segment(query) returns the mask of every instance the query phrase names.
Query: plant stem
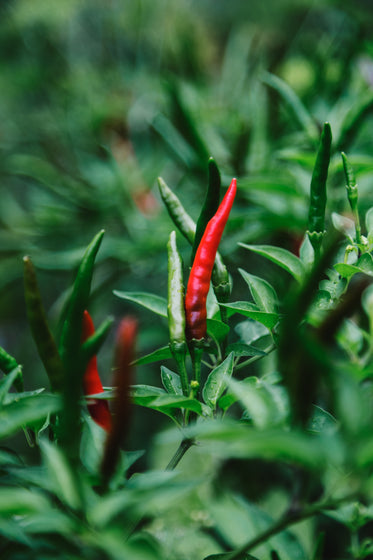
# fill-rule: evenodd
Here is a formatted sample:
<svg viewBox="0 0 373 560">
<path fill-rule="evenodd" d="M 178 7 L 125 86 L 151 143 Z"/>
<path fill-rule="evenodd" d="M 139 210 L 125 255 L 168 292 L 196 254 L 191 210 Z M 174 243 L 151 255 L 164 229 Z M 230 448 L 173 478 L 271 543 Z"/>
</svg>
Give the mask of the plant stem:
<svg viewBox="0 0 373 560">
<path fill-rule="evenodd" d="M 240 547 L 225 556 L 226 560 L 239 560 L 241 556 L 251 551 L 275 535 L 286 529 L 292 525 L 315 515 L 326 509 L 334 509 L 339 506 L 341 502 L 351 499 L 354 496 L 348 495 L 350 496 L 337 500 L 323 501 L 295 511 L 290 511 L 284 514 L 282 518 Z"/>
<path fill-rule="evenodd" d="M 185 454 L 192 445 L 194 445 L 194 439 L 187 438 L 182 440 L 178 448 L 171 459 L 167 466 L 165 470 L 169 471 L 170 470 L 174 470 L 181 460 Z"/>
</svg>

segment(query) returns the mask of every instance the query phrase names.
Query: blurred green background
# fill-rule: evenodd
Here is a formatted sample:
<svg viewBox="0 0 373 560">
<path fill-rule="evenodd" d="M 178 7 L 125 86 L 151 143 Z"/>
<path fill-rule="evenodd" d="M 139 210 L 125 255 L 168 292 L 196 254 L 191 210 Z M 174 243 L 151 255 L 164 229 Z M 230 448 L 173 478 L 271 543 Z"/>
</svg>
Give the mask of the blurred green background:
<svg viewBox="0 0 373 560">
<path fill-rule="evenodd" d="M 167 270 L 166 242 L 173 227 L 159 196 L 155 178 L 162 175 L 196 220 L 206 187 L 208 157 L 212 154 L 220 168 L 225 188 L 233 175 L 238 177 L 239 195 L 220 249 L 233 275 L 235 295 L 246 288 L 235 272 L 238 265 L 256 272 L 259 261 L 238 248 L 237 242 L 271 242 L 295 250 L 307 227 L 309 183 L 322 122 L 331 121 L 335 147 L 329 175 L 329 208 L 342 213 L 347 210 L 339 151 L 346 150 L 358 177 L 362 207 L 370 207 L 373 175 L 372 140 L 373 80 L 373 6 L 370 1 L 272 0 L 266 1 L 158 0 L 2 0 L 0 14 L 0 343 L 23 364 L 26 388 L 48 384 L 27 327 L 23 298 L 22 255 L 29 254 L 37 267 L 42 295 L 54 332 L 58 335 L 64 304 L 85 246 L 101 227 L 107 231 L 98 257 L 90 311 L 97 324 L 111 312 L 118 319 L 126 313 L 136 313 L 140 321 L 139 354 L 144 354 L 167 343 L 167 326 L 149 313 L 113 296 L 112 289 L 146 291 L 166 296 Z M 113 334 L 98 358 L 105 384 L 110 384 Z M 158 385 L 158 365 L 138 367 L 138 381 Z M 177 238 L 187 269 L 191 251 L 182 237 Z M 144 438 L 149 434 L 147 412 L 143 412 L 139 428 Z M 279 272 L 276 289 L 286 291 L 286 277 Z M 260 276 L 266 276 L 266 264 L 260 260 Z"/>
</svg>

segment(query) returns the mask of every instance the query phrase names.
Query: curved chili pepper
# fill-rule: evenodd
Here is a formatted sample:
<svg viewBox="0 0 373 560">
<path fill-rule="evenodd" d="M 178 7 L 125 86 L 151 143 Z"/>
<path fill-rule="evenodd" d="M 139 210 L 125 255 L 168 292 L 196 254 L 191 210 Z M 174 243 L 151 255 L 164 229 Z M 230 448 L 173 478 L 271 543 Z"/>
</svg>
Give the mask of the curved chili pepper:
<svg viewBox="0 0 373 560">
<path fill-rule="evenodd" d="M 193 246 L 194 240 L 196 233 L 196 224 L 187 212 L 178 198 L 161 178 L 158 178 L 159 189 L 163 201 L 173 222 L 182 234 L 189 242 Z M 213 288 L 218 301 L 222 303 L 227 303 L 231 290 L 231 285 L 229 275 L 226 267 L 219 253 L 217 253 L 215 259 L 212 277 Z M 215 172 L 211 172 L 211 181 L 217 181 L 217 176 Z"/>
<path fill-rule="evenodd" d="M 83 379 L 84 394 L 88 397 L 90 395 L 104 392 L 97 368 L 97 359 L 95 354 L 89 361 L 86 367 Z M 93 420 L 109 433 L 111 427 L 111 417 L 107 401 L 100 399 L 90 399 L 93 401 L 87 405 L 88 410 Z M 92 319 L 87 310 L 85 310 L 83 314 L 81 343 L 84 342 L 95 333 L 95 330 Z"/>
<path fill-rule="evenodd" d="M 114 386 L 116 390 L 116 394 L 113 403 L 113 424 L 105 443 L 105 449 L 100 468 L 103 480 L 104 488 L 115 471 L 120 455 L 120 446 L 129 429 L 129 423 L 131 411 L 130 388 L 132 383 L 133 367 L 132 363 L 135 356 L 135 346 L 137 335 L 137 320 L 132 317 L 125 317 L 120 323 L 117 331 L 115 359 Z"/>
<path fill-rule="evenodd" d="M 206 319 L 207 315 L 206 306 L 206 302 L 213 268 L 216 254 L 237 190 L 236 179 L 233 179 L 216 213 L 207 225 L 204 234 L 198 247 L 190 274 L 187 288 L 185 301 L 186 319 L 186 334 L 188 341 L 193 339 L 200 340 L 206 336 Z"/>
</svg>

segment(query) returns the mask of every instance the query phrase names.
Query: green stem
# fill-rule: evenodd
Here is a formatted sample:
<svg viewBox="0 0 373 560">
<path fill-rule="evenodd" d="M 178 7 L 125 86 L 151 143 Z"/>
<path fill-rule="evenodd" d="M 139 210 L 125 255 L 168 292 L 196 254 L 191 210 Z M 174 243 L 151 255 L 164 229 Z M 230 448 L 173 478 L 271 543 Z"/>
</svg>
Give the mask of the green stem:
<svg viewBox="0 0 373 560">
<path fill-rule="evenodd" d="M 193 372 L 193 380 L 197 382 L 200 386 L 201 374 L 201 362 L 202 360 L 203 348 L 199 346 L 198 347 L 198 343 L 194 344 L 192 340 L 190 351 L 192 360 Z"/>
<path fill-rule="evenodd" d="M 181 382 L 183 394 L 184 396 L 188 396 L 189 394 L 189 382 L 188 375 L 185 362 L 185 353 L 183 354 L 176 352 L 173 353 L 173 354 L 177 364 Z"/>
<path fill-rule="evenodd" d="M 350 494 L 349 496 L 338 500 L 333 500 L 316 503 L 298 510 L 285 513 L 283 517 L 265 530 L 237 549 L 226 555 L 225 560 L 238 560 L 245 554 L 251 551 L 275 535 L 290 527 L 290 526 L 320 513 L 324 510 L 328 510 L 337 508 L 343 502 L 352 498 Z"/>
<path fill-rule="evenodd" d="M 169 471 L 170 470 L 174 470 L 181 460 L 190 447 L 195 443 L 194 439 L 191 439 L 187 438 L 182 440 L 178 448 L 169 462 L 165 470 Z"/>
</svg>

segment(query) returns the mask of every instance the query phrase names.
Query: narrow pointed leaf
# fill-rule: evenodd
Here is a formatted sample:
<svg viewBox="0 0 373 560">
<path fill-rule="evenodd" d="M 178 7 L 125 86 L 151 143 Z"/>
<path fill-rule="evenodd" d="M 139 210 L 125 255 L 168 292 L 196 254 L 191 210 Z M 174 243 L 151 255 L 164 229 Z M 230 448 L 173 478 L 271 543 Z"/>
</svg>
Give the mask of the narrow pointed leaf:
<svg viewBox="0 0 373 560">
<path fill-rule="evenodd" d="M 207 379 L 203 389 L 203 398 L 206 404 L 207 404 L 214 409 L 218 400 L 221 396 L 226 388 L 227 384 L 227 378 L 231 377 L 233 371 L 234 355 L 232 351 L 225 360 L 218 366 L 212 370 Z"/>
<path fill-rule="evenodd" d="M 300 259 L 290 252 L 282 248 L 268 245 L 250 245 L 238 243 L 243 247 L 270 260 L 289 272 L 298 282 L 301 282 L 304 276 L 305 272 L 304 266 Z"/>
<path fill-rule="evenodd" d="M 163 317 L 167 317 L 167 300 L 157 295 L 139 292 L 124 292 L 115 290 L 113 293 L 118 297 L 138 304 Z"/>
<path fill-rule="evenodd" d="M 277 309 L 277 295 L 273 287 L 266 281 L 254 275 L 249 273 L 242 269 L 238 269 L 243 278 L 249 286 L 251 294 L 257 306 L 263 311 L 271 313 L 276 313 Z"/>
</svg>

